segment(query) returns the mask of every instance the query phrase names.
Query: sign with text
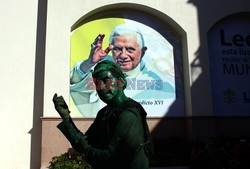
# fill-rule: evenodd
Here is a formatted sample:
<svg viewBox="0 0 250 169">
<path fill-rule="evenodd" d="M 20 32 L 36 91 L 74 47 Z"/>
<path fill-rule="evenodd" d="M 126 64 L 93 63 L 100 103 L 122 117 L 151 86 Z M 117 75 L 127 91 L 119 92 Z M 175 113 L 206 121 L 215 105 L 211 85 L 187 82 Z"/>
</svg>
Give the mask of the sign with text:
<svg viewBox="0 0 250 169">
<path fill-rule="evenodd" d="M 250 18 L 244 17 L 231 17 L 221 21 L 214 26 L 208 33 L 208 44 L 210 63 L 211 85 L 212 91 L 213 107 L 213 111 L 214 115 L 219 116 L 239 116 L 250 115 Z"/>
</svg>

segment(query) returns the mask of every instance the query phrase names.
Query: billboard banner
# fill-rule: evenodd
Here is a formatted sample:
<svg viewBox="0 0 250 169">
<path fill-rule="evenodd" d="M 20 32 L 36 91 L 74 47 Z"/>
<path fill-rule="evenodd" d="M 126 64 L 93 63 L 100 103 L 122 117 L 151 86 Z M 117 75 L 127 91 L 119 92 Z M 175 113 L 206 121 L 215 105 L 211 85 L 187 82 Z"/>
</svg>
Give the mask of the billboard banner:
<svg viewBox="0 0 250 169">
<path fill-rule="evenodd" d="M 208 33 L 208 44 L 210 63 L 211 84 L 212 90 L 213 107 L 213 111 L 214 115 L 219 116 L 239 116 L 250 115 L 250 47 L 250 25 L 249 18 L 243 17 L 231 17 L 221 21 L 212 28 Z"/>
<path fill-rule="evenodd" d="M 99 37 L 103 38 L 102 43 L 102 49 L 104 50 L 111 44 L 113 44 L 113 48 L 105 57 L 98 61 L 105 60 L 111 60 L 118 64 L 126 75 L 127 83 L 126 89 L 124 90 L 126 95 L 140 103 L 148 113 L 148 117 L 164 117 L 171 112 L 172 116 L 184 116 L 183 86 L 181 54 L 179 47 L 175 52 L 174 48 L 164 36 L 155 29 L 167 29 L 158 22 L 149 19 L 145 17 L 138 20 L 133 20 L 131 16 L 123 14 L 123 17 L 111 17 L 98 19 L 90 21 L 80 26 L 71 33 L 71 57 L 70 94 L 71 98 L 70 103 L 70 107 L 73 117 L 95 117 L 97 113 L 105 104 L 100 99 L 97 94 L 92 74 L 95 64 L 89 62 L 92 55 L 92 49 Z M 124 49 L 117 44 L 114 44 L 113 39 L 117 32 L 121 32 L 124 37 L 128 37 L 130 32 L 134 31 L 137 38 L 133 41 L 128 39 L 130 42 Z M 128 57 L 132 66 L 127 63 L 118 61 L 122 57 Z M 141 53 L 135 54 L 137 50 L 134 44 L 139 44 Z M 128 56 L 119 56 L 124 52 Z M 175 56 L 175 53 L 179 53 L 179 57 Z M 178 69 L 176 69 L 176 60 L 178 64 Z M 116 53 L 120 49 L 119 55 Z"/>
</svg>

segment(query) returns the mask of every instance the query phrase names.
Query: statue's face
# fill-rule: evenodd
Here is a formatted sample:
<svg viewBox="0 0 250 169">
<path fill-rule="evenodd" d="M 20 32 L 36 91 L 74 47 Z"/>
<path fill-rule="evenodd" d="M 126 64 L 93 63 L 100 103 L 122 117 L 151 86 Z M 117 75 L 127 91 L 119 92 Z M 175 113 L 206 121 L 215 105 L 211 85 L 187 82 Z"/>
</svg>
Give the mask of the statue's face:
<svg viewBox="0 0 250 169">
<path fill-rule="evenodd" d="M 95 77 L 95 80 L 96 90 L 101 100 L 107 103 L 113 100 L 118 97 L 119 97 L 119 90 L 123 90 L 121 86 L 122 81 L 112 75 L 110 71 L 102 71 L 98 73 L 97 73 Z"/>
<path fill-rule="evenodd" d="M 140 46 L 137 41 L 136 35 L 132 34 L 125 34 L 123 35 L 115 36 L 113 40 L 113 45 L 114 47 L 112 51 L 113 56 L 115 63 L 117 63 L 123 71 L 128 71 L 133 69 L 138 65 L 141 60 L 142 55 L 142 51 Z"/>
</svg>

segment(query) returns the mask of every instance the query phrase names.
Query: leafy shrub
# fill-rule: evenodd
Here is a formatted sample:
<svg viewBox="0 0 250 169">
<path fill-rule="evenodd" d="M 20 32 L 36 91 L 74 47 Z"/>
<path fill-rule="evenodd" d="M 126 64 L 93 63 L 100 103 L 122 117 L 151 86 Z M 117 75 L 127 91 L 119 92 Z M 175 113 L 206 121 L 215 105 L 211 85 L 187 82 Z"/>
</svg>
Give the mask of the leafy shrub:
<svg viewBox="0 0 250 169">
<path fill-rule="evenodd" d="M 48 168 L 51 169 L 92 169 L 92 168 L 86 161 L 84 155 L 82 155 L 77 152 L 72 148 L 69 148 L 67 152 L 59 156 L 53 157 Z"/>
</svg>

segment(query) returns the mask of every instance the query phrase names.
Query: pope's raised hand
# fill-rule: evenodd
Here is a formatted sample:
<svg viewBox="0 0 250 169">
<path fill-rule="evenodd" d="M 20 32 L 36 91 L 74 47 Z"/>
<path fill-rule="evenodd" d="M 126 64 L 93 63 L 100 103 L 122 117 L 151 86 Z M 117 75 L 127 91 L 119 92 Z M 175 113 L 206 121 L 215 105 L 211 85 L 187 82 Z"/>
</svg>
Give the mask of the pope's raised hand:
<svg viewBox="0 0 250 169">
<path fill-rule="evenodd" d="M 99 34 L 91 45 L 90 56 L 89 55 L 90 63 L 93 64 L 94 64 L 100 61 L 106 57 L 110 51 L 111 50 L 113 49 L 113 45 L 109 45 L 105 50 L 102 49 L 103 45 L 102 46 L 103 40 L 105 36 L 104 34 Z"/>
</svg>

